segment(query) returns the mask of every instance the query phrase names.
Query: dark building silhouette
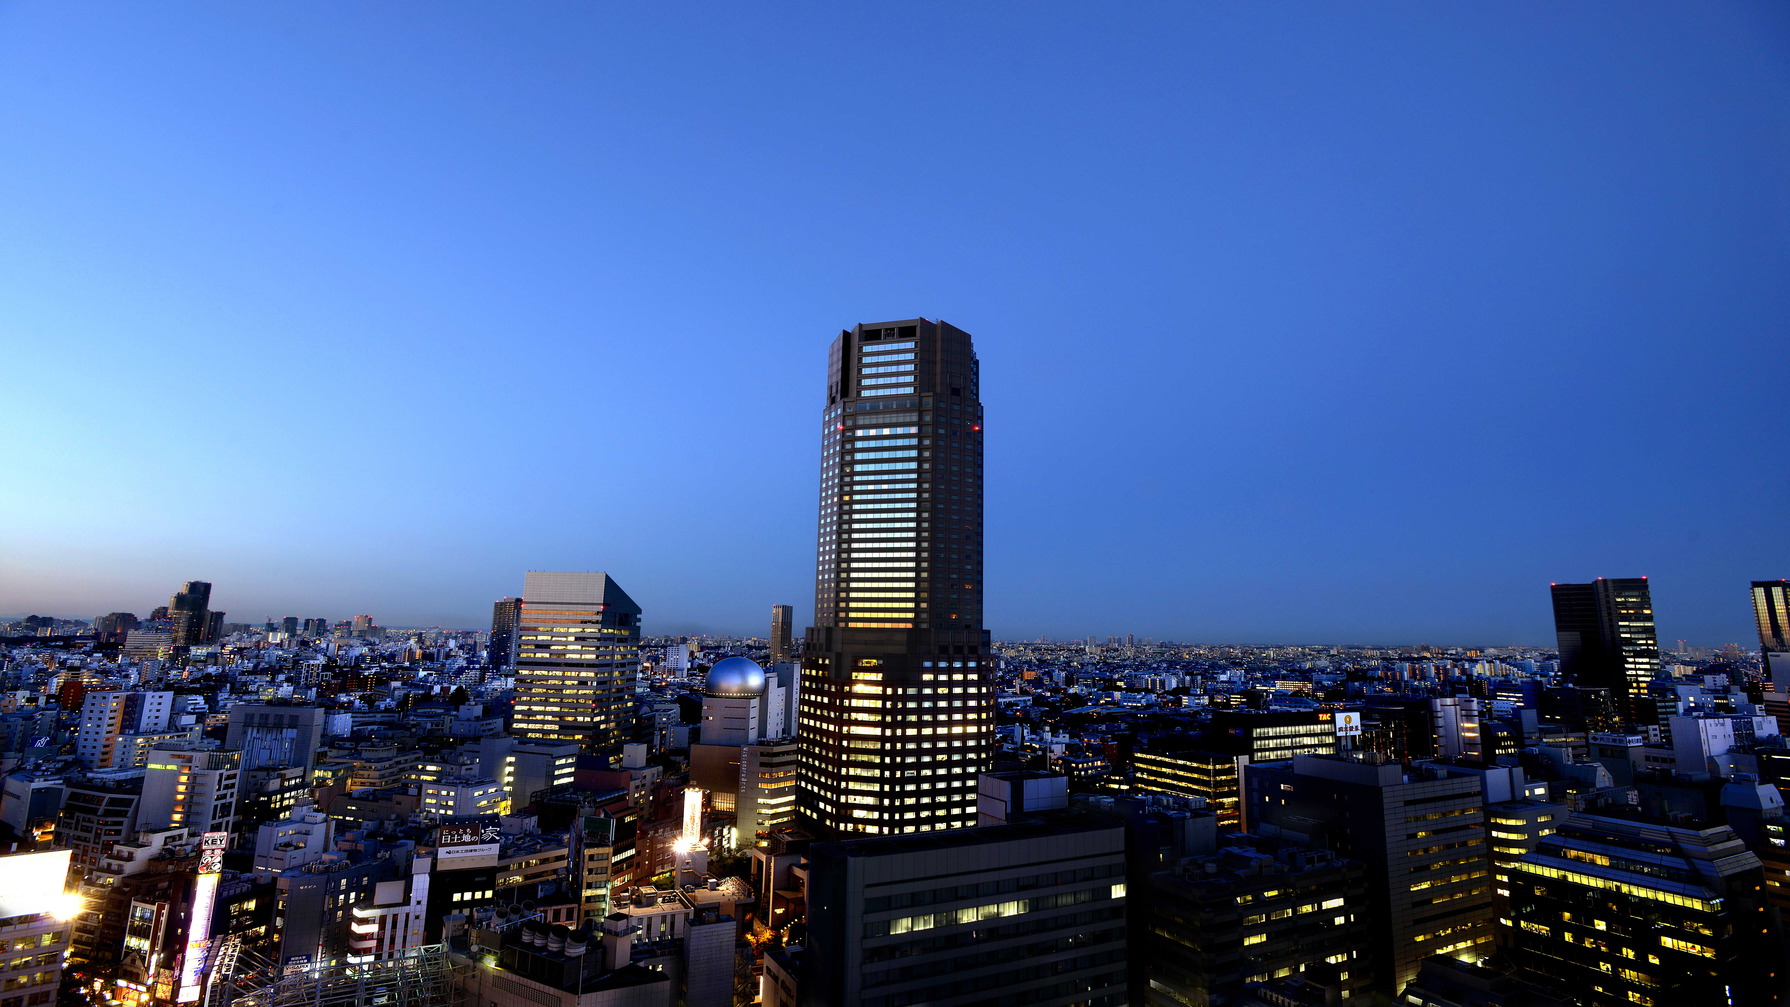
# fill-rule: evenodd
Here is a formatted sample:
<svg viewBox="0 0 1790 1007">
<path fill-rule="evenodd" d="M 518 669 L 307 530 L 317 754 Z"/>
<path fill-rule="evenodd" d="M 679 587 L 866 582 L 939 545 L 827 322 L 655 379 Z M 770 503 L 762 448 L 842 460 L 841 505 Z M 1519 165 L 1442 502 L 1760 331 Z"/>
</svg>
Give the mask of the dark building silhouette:
<svg viewBox="0 0 1790 1007">
<path fill-rule="evenodd" d="M 220 635 L 224 613 L 209 611 L 209 599 L 212 585 L 208 582 L 192 581 L 184 584 L 181 590 L 171 596 L 167 617 L 172 622 L 172 644 L 177 647 L 195 646 L 217 642 Z"/>
<path fill-rule="evenodd" d="M 515 669 L 516 657 L 517 628 L 522 608 L 522 598 L 506 597 L 494 603 L 488 653 L 488 663 L 494 671 L 506 671 Z"/>
<path fill-rule="evenodd" d="M 1600 578 L 1588 584 L 1552 584 L 1552 595 L 1562 673 L 1578 686 L 1609 688 L 1620 713 L 1636 723 L 1651 724 L 1659 722 L 1648 696 L 1648 685 L 1658 674 L 1660 662 L 1650 591 L 1646 578 Z"/>
<path fill-rule="evenodd" d="M 823 436 L 816 608 L 802 658 L 798 817 L 816 833 L 892 834 L 960 827 L 976 822 L 975 777 L 990 766 L 993 747 L 993 689 L 986 665 L 990 639 L 982 626 L 982 425 L 977 358 L 969 334 L 942 322 L 915 319 L 862 325 L 841 333 L 830 349 Z"/>
<path fill-rule="evenodd" d="M 1296 755 L 1290 763 L 1250 765 L 1245 776 L 1246 825 L 1250 830 L 1328 849 L 1364 866 L 1367 883 L 1366 916 L 1375 939 L 1364 955 L 1380 992 L 1393 996 L 1412 980 L 1422 959 L 1434 954 L 1477 957 L 1491 952 L 1495 926 L 1489 858 L 1485 838 L 1487 776 L 1515 772 L 1499 768 L 1482 773 L 1431 762 L 1404 767 L 1371 752 L 1360 757 Z"/>
<path fill-rule="evenodd" d="M 138 628 L 140 621 L 134 613 L 114 612 L 101 617 L 95 622 L 96 638 L 103 643 L 123 643 L 129 630 Z"/>
<path fill-rule="evenodd" d="M 806 888 L 808 937 L 796 1002 L 803 1007 L 915 1004 L 960 1007 L 989 1004 L 1081 1004 L 1090 1007 L 1116 1007 L 1126 1002 L 1127 967 L 1125 830 L 1122 822 L 1059 810 L 1048 810 L 1000 824 L 939 834 L 872 838 L 810 845 Z"/>
<path fill-rule="evenodd" d="M 773 605 L 769 645 L 769 659 L 772 664 L 788 661 L 793 651 L 792 634 L 793 609 L 791 605 Z"/>
<path fill-rule="evenodd" d="M 1577 813 L 1513 864 L 1510 879 L 1513 957 L 1526 971 L 1583 1004 L 1708 1004 L 1775 1005 L 1784 985 L 1775 925 L 1764 894 L 1765 870 L 1731 827 L 1645 819 L 1626 807 L 1612 814 Z"/>
</svg>

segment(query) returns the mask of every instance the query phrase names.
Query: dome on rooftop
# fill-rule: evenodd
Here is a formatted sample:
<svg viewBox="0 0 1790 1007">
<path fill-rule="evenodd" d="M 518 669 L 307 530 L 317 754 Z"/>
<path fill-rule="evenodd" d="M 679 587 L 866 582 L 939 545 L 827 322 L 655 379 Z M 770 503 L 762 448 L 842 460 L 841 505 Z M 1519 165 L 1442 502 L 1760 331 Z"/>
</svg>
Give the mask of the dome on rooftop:
<svg viewBox="0 0 1790 1007">
<path fill-rule="evenodd" d="M 755 696 L 764 694 L 766 686 L 765 672 L 760 665 L 748 658 L 735 656 L 721 660 L 711 668 L 705 680 L 704 691 L 711 696 Z"/>
</svg>

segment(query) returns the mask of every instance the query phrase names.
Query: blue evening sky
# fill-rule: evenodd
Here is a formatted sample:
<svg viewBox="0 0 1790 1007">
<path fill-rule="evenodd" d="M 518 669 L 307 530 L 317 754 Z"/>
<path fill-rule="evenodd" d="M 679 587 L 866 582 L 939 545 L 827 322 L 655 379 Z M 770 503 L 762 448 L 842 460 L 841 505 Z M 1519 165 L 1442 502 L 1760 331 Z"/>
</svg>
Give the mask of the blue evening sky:
<svg viewBox="0 0 1790 1007">
<path fill-rule="evenodd" d="M 776 601 L 811 613 L 819 434 L 827 342 L 851 323 L 921 315 L 949 320 L 977 337 L 987 412 L 987 623 L 998 638 L 1124 634 L 1212 642 L 1551 643 L 1549 581 L 1650 575 L 1663 641 L 1750 642 L 1747 581 L 1790 576 L 1790 254 L 1790 9 L 1779 3 L 580 4 L 576 3 L 0 4 L 0 612 L 146 613 L 184 579 L 208 578 L 230 619 L 369 613 L 384 624 L 486 625 L 491 599 L 520 591 L 524 569 L 606 569 L 644 605 L 648 632 L 763 631 Z"/>
</svg>

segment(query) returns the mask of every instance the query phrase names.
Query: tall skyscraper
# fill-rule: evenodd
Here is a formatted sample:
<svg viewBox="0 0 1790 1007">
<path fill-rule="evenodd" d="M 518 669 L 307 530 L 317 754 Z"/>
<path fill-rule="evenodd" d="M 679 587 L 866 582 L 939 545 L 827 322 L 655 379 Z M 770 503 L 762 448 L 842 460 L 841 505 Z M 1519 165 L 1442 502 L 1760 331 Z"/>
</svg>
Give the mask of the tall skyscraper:
<svg viewBox="0 0 1790 1007">
<path fill-rule="evenodd" d="M 1578 686 L 1609 687 L 1623 716 L 1642 723 L 1655 723 L 1656 716 L 1640 708 L 1647 703 L 1648 686 L 1661 668 L 1648 580 L 1644 578 L 1600 578 L 1588 584 L 1552 584 L 1552 595 L 1562 672 Z"/>
<path fill-rule="evenodd" d="M 607 752 L 624 742 L 633 720 L 634 693 L 639 669 L 639 606 L 604 572 L 527 572 L 517 629 L 516 694 L 511 734 L 519 738 L 576 743 L 589 752 Z"/>
<path fill-rule="evenodd" d="M 1766 652 L 1790 652 L 1790 580 L 1752 582 L 1751 591 L 1762 650 Z"/>
<path fill-rule="evenodd" d="M 831 346 L 823 424 L 816 609 L 804 646 L 800 687 L 798 818 L 818 834 L 892 834 L 975 825 L 977 775 L 991 767 L 994 694 L 987 668 L 989 636 L 982 626 L 982 419 L 977 358 L 969 334 L 942 322 L 915 319 L 862 325 L 841 333 Z"/>
<path fill-rule="evenodd" d="M 491 630 L 488 649 L 488 662 L 492 670 L 501 673 L 514 669 L 516 660 L 517 628 L 521 611 L 522 598 L 506 597 L 494 603 Z"/>
<path fill-rule="evenodd" d="M 789 661 L 792 651 L 792 605 L 773 605 L 769 647 L 769 660 L 773 664 Z"/>
<path fill-rule="evenodd" d="M 172 623 L 172 642 L 174 646 L 192 646 L 217 642 L 224 612 L 212 613 L 209 609 L 209 598 L 212 585 L 208 582 L 194 581 L 185 583 L 180 591 L 171 596 L 167 615 Z"/>
</svg>

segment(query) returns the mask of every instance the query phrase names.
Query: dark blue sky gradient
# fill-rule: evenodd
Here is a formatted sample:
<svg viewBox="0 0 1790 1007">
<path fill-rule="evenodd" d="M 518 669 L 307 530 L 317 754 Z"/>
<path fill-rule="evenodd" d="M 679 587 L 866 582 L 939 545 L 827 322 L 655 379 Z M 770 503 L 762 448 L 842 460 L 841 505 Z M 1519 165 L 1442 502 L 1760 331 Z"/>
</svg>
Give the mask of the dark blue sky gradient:
<svg viewBox="0 0 1790 1007">
<path fill-rule="evenodd" d="M 1790 575 L 1790 489 L 1784 435 L 1790 378 L 1790 9 L 1776 3 L 857 5 L 297 4 L 136 6 L 41 2 L 0 5 L 0 426 L 10 441 L 0 493 L 0 611 L 146 612 L 184 578 L 209 578 L 231 619 L 369 613 L 387 624 L 480 625 L 529 568 L 608 570 L 644 605 L 649 632 L 762 631 L 774 601 L 811 611 L 819 421 L 827 342 L 852 322 L 942 316 L 977 336 L 987 408 L 988 624 L 998 637 L 1132 633 L 1204 642 L 1550 642 L 1548 581 L 1650 575 L 1662 640 L 1748 641 L 1747 581 Z"/>
</svg>

